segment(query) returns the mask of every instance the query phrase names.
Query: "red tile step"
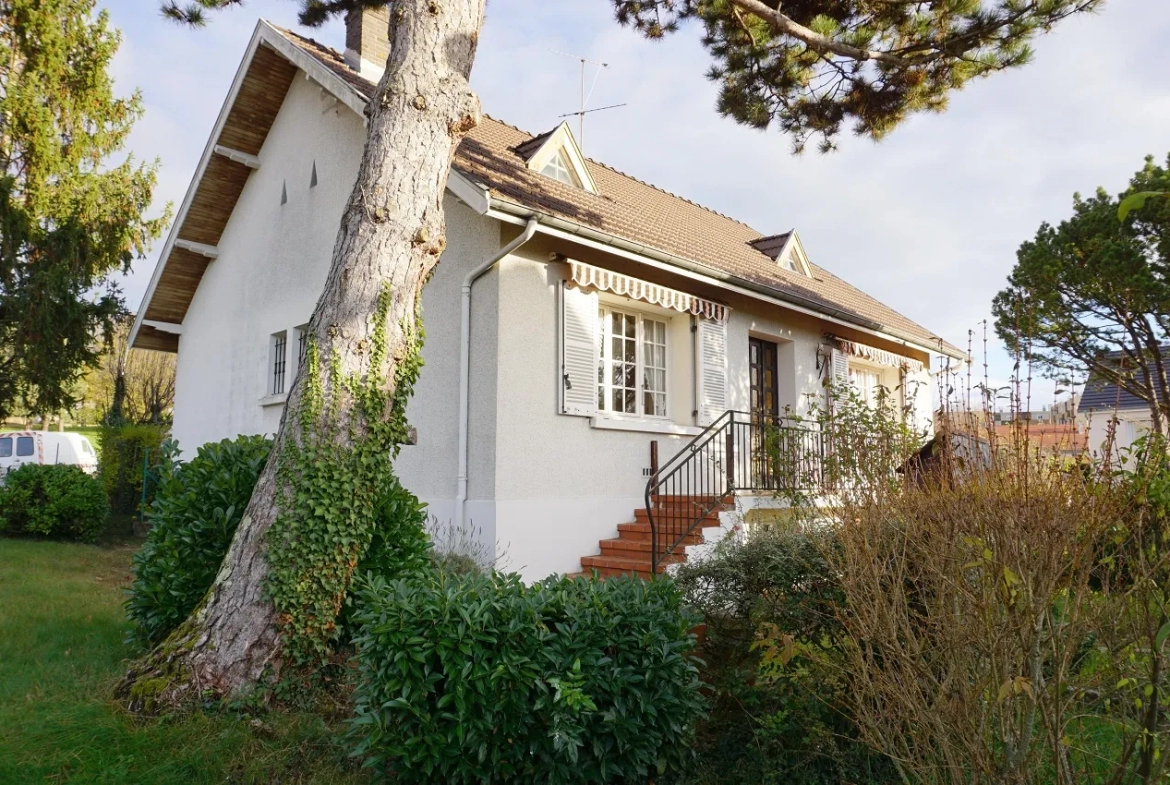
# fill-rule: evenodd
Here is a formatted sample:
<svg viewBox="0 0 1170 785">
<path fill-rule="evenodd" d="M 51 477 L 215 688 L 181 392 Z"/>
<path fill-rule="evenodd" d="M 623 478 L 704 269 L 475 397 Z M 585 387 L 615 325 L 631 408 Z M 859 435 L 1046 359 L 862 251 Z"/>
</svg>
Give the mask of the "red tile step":
<svg viewBox="0 0 1170 785">
<path fill-rule="evenodd" d="M 632 574 L 645 579 L 652 577 L 652 533 L 646 509 L 637 509 L 634 522 L 618 524 L 618 537 L 599 541 L 600 554 L 581 558 L 582 571 L 569 577 L 597 575 L 601 578 Z M 655 500 L 655 516 L 660 526 L 659 539 L 672 541 L 678 537 L 662 529 L 663 524 L 671 528 L 684 525 L 688 527 L 696 520 L 688 515 L 688 511 L 698 512 L 718 502 L 715 498 L 673 497 L 660 497 Z M 703 543 L 702 527 L 719 525 L 719 513 L 726 505 L 720 504 L 705 515 L 700 525 L 680 540 L 678 551 L 662 559 L 656 572 L 663 573 L 669 564 L 685 562 L 685 546 Z"/>
</svg>

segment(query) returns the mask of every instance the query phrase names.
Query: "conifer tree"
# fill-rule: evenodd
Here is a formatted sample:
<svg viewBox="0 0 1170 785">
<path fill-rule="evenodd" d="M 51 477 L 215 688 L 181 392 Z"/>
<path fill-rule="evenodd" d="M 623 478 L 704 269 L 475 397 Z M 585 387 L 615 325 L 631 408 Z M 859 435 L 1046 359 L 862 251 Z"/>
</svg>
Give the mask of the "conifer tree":
<svg viewBox="0 0 1170 785">
<path fill-rule="evenodd" d="M 375 494 L 390 480 L 390 460 L 407 432 L 402 412 L 419 367 L 419 303 L 423 286 L 445 246 L 443 199 L 450 164 L 462 139 L 479 122 L 480 104 L 469 83 L 486 0 L 302 0 L 302 23 L 319 24 L 332 16 L 365 8 L 388 7 L 390 50 L 384 73 L 366 107 L 367 139 L 353 191 L 344 210 L 325 286 L 309 326 L 309 348 L 288 397 L 273 450 L 212 589 L 187 622 L 129 672 L 119 691 L 133 707 L 145 708 L 205 695 L 238 693 L 266 677 L 316 669 L 327 655 L 335 619 L 371 531 Z M 1095 6 L 1098 0 L 921 0 L 806 0 L 785 5 L 822 8 L 821 15 L 802 12 L 812 29 L 754 0 L 669 0 L 624 3 L 615 1 L 621 20 L 657 38 L 688 17 L 700 17 L 739 43 L 714 43 L 713 53 L 727 60 L 720 73 L 746 75 L 763 68 L 760 88 L 783 95 L 789 104 L 823 89 L 815 77 L 821 71 L 860 92 L 850 100 L 835 89 L 816 101 L 820 114 L 804 108 L 785 121 L 784 101 L 745 118 L 777 117 L 799 142 L 811 129 L 832 137 L 840 127 L 827 103 L 864 118 L 873 134 L 887 131 L 915 109 L 940 108 L 943 95 L 976 74 L 1024 62 L 1028 38 L 1074 11 Z M 163 0 L 163 15 L 195 26 L 205 23 L 207 12 L 246 4 L 244 0 Z M 740 24 L 752 40 L 750 51 L 731 29 Z"/>
<path fill-rule="evenodd" d="M 76 380 L 95 363 L 102 348 L 93 337 L 108 333 L 122 307 L 120 293 L 110 280 L 111 274 L 126 270 L 163 228 L 166 218 L 145 219 L 155 183 L 157 164 L 141 165 L 129 159 L 110 165 L 142 111 L 140 95 L 116 98 L 108 69 L 121 40 L 104 11 L 94 16 L 95 0 L 0 0 L 0 422 L 17 407 L 42 415 L 69 409 L 75 402 Z"/>
<path fill-rule="evenodd" d="M 1100 189 L 1088 199 L 1074 193 L 1072 215 L 1055 226 L 1043 222 L 1033 239 L 1021 244 L 1007 287 L 996 295 L 993 304 L 997 332 L 1012 353 L 1029 359 L 1055 377 L 1096 376 L 1147 403 L 1154 432 L 1170 436 L 1170 252 L 1170 199 L 1145 197 L 1170 192 L 1170 157 L 1162 167 L 1149 158 L 1132 178 L 1128 190 L 1115 197 Z"/>
</svg>

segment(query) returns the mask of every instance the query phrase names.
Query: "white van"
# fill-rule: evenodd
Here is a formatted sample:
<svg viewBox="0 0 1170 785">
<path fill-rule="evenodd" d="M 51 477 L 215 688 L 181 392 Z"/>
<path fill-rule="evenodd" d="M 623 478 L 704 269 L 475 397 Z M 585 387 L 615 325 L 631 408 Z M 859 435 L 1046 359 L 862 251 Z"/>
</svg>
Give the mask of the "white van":
<svg viewBox="0 0 1170 785">
<path fill-rule="evenodd" d="M 27 463 L 44 464 L 70 464 L 78 466 L 88 473 L 95 474 L 97 469 L 97 456 L 94 447 L 86 437 L 80 434 L 65 432 L 22 431 L 0 433 L 0 475 Z"/>
</svg>

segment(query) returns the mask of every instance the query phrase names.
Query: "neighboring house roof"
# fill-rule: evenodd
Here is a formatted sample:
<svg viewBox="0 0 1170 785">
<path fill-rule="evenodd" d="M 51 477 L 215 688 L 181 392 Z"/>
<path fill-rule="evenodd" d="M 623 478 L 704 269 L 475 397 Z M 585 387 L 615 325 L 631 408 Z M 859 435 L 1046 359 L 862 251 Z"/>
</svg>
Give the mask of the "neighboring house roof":
<svg viewBox="0 0 1170 785">
<path fill-rule="evenodd" d="M 1075 423 L 1048 424 L 1026 423 L 994 425 L 995 433 L 1001 444 L 1010 443 L 1019 435 L 1024 435 L 1039 451 L 1047 453 L 1078 453 L 1084 451 L 1088 444 L 1087 434 L 1081 432 Z"/>
<path fill-rule="evenodd" d="M 1077 406 L 1077 414 L 1099 411 L 1146 409 L 1150 408 L 1148 402 L 1108 381 L 1095 373 L 1090 373 Z M 1105 356 L 1108 360 L 1119 361 L 1123 353 L 1116 351 Z M 1164 346 L 1162 350 L 1163 357 L 1170 363 L 1170 346 Z"/>
<path fill-rule="evenodd" d="M 456 153 L 454 169 L 490 193 L 493 201 L 507 203 L 578 224 L 758 286 L 783 300 L 956 357 L 964 353 L 935 334 L 820 267 L 809 264 L 811 276 L 781 268 L 774 259 L 773 241 L 745 224 L 643 182 L 591 159 L 586 163 L 600 193 L 594 194 L 531 171 L 525 161 L 553 132 L 534 136 L 486 116 L 466 137 Z M 168 346 L 151 346 L 151 321 L 180 323 L 208 260 L 183 250 L 182 268 L 167 278 L 168 255 L 181 251 L 167 247 L 155 277 L 164 290 L 166 309 L 155 306 L 154 280 L 144 311 L 147 324 L 136 333 L 136 345 L 168 349 L 172 335 L 159 339 Z M 353 108 L 372 96 L 375 85 L 347 67 L 341 54 L 312 40 L 261 21 L 258 36 L 274 30 L 284 41 L 268 41 L 300 67 L 305 54 L 328 69 L 357 94 L 341 98 Z M 252 100 L 256 90 L 249 90 L 249 81 L 276 79 L 275 89 L 282 101 L 289 80 L 286 71 L 268 62 L 276 52 L 258 47 L 233 104 L 231 95 L 223 132 L 231 128 L 233 119 L 249 114 L 239 106 L 240 99 Z M 216 200 L 221 210 L 234 206 L 235 198 Z M 221 232 L 228 215 L 215 216 L 216 228 Z M 242 183 L 233 183 L 229 197 L 238 197 Z M 211 246 L 219 239 L 206 234 L 200 242 Z M 260 148 L 253 143 L 240 149 L 254 155 Z M 273 119 L 263 113 L 265 135 Z M 189 233 L 181 227 L 177 234 L 182 239 Z M 264 55 L 259 72 L 254 61 Z M 186 217 L 182 212 L 176 222 L 177 228 Z M 263 98 L 271 102 L 271 90 Z"/>
</svg>

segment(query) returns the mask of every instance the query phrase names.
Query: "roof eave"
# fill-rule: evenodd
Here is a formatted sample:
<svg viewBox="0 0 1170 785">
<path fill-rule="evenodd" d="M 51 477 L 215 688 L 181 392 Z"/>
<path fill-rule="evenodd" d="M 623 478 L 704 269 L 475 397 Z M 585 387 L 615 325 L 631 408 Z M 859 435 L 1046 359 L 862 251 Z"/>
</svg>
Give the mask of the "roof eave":
<svg viewBox="0 0 1170 785">
<path fill-rule="evenodd" d="M 917 338 L 877 322 L 860 318 L 854 314 L 828 307 L 785 291 L 772 287 L 642 244 L 542 211 L 491 196 L 491 208 L 486 215 L 508 221 L 514 221 L 536 215 L 540 216 L 540 231 L 549 234 L 558 229 L 571 236 L 583 238 L 640 257 L 639 261 L 648 262 L 653 266 L 661 266 L 657 262 L 692 272 L 716 284 L 765 301 L 781 301 L 785 306 L 812 316 L 841 324 L 926 353 L 966 361 L 966 354 L 940 340 L 937 346 L 929 346 Z"/>
<path fill-rule="evenodd" d="M 269 25 L 261 19 L 255 27 L 244 56 L 241 61 L 207 142 L 194 175 L 190 182 L 182 203 L 169 232 L 132 326 L 127 344 L 128 349 L 134 347 L 145 316 L 171 252 L 178 237 L 189 209 L 208 166 L 216 143 L 223 129 L 251 63 Z"/>
</svg>

